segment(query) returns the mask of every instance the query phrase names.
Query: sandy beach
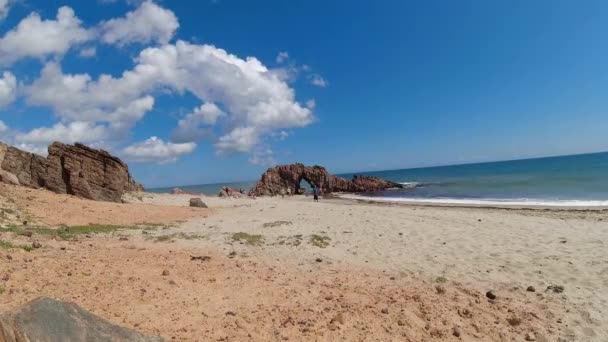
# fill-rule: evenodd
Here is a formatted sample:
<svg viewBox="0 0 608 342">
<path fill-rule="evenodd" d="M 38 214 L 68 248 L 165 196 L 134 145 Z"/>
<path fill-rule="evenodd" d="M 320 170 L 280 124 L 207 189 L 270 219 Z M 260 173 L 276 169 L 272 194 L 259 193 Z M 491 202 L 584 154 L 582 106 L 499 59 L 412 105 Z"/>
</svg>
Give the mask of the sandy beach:
<svg viewBox="0 0 608 342">
<path fill-rule="evenodd" d="M 317 203 L 305 196 L 231 199 L 202 196 L 209 209 L 187 207 L 191 196 L 141 193 L 125 195 L 125 204 L 94 202 L 37 190 L 0 185 L 0 193 L 4 210 L 0 239 L 14 246 L 0 250 L 0 311 L 11 309 L 43 294 L 72 301 L 115 323 L 177 341 L 260 341 L 264 340 L 329 341 L 605 341 L 608 334 L 608 250 L 608 212 L 601 210 L 578 210 L 470 208 L 365 203 L 331 198 Z M 82 234 L 66 239 L 33 228 L 84 225 L 121 225 L 129 229 Z M 30 251 L 15 247 L 30 245 L 35 241 L 42 245 Z M 32 237 L 18 232 L 32 228 Z"/>
</svg>

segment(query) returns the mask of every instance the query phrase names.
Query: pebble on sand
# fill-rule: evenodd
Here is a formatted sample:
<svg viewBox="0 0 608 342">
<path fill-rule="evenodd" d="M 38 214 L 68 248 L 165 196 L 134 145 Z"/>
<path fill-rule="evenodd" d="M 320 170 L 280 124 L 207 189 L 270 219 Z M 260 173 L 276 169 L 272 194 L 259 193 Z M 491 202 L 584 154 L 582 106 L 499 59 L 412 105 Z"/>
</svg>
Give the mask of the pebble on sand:
<svg viewBox="0 0 608 342">
<path fill-rule="evenodd" d="M 532 332 L 528 332 L 525 337 L 525 340 L 528 341 L 536 341 L 536 337 L 534 333 Z"/>
<path fill-rule="evenodd" d="M 532 286 L 528 286 L 527 289 L 528 292 L 534 292 L 536 291 L 534 287 Z"/>
<path fill-rule="evenodd" d="M 162 275 L 163 276 L 168 276 L 170 274 L 168 270 L 163 270 Z"/>
<path fill-rule="evenodd" d="M 495 292 L 491 290 L 486 293 L 486 297 L 492 300 L 495 300 L 497 297 L 495 293 L 493 293 Z"/>
</svg>

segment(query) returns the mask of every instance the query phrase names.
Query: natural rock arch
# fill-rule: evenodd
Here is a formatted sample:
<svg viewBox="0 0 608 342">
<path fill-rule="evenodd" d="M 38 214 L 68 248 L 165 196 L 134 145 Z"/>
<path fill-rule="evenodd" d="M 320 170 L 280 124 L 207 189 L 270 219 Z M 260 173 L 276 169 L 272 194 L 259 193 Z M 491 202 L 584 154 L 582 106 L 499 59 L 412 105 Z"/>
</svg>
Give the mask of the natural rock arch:
<svg viewBox="0 0 608 342">
<path fill-rule="evenodd" d="M 403 185 L 393 182 L 384 180 L 376 177 L 364 176 L 354 176 L 352 180 L 348 180 L 331 174 L 322 166 L 306 166 L 300 163 L 277 166 L 269 169 L 263 174 L 252 191 L 256 196 L 269 196 L 278 195 L 288 190 L 295 194 L 300 188 L 301 181 L 304 180 L 318 188 L 321 193 L 344 192 L 369 192 L 388 189 L 389 188 L 401 188 Z"/>
</svg>

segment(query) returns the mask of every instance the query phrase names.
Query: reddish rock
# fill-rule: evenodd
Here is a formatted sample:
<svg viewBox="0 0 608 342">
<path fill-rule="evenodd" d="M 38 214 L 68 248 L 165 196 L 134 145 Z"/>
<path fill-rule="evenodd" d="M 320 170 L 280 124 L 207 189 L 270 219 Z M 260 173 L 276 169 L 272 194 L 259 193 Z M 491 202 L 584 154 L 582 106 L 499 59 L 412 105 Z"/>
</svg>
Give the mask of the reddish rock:
<svg viewBox="0 0 608 342">
<path fill-rule="evenodd" d="M 81 144 L 67 145 L 57 142 L 49 146 L 47 158 L 32 153 L 26 152 L 4 144 L 0 144 L 0 169 L 16 176 L 21 185 L 37 188 L 43 187 L 55 192 L 69 194 L 88 199 L 105 201 L 120 202 L 124 192 L 131 191 L 143 191 L 143 187 L 132 178 L 125 163 L 103 150 L 93 149 Z"/>
<path fill-rule="evenodd" d="M 240 198 L 246 195 L 242 193 L 241 194 L 240 190 L 228 187 L 223 187 L 221 191 L 218 194 L 219 197 L 225 197 Z"/>
<path fill-rule="evenodd" d="M 350 180 L 335 176 L 329 173 L 324 167 L 318 166 L 309 167 L 299 163 L 294 164 L 283 165 L 268 169 L 261 177 L 252 191 L 256 196 L 273 195 L 278 195 L 288 189 L 294 194 L 300 193 L 301 189 L 300 185 L 303 180 L 310 185 L 316 185 L 321 193 L 344 192 L 370 192 L 389 189 L 390 188 L 402 188 L 403 186 L 397 183 L 370 176 L 355 176 Z"/>
<path fill-rule="evenodd" d="M 172 190 L 171 188 L 170 194 L 177 195 L 185 194 L 187 193 L 182 190 L 183 189 L 177 188 L 173 188 Z"/>
</svg>

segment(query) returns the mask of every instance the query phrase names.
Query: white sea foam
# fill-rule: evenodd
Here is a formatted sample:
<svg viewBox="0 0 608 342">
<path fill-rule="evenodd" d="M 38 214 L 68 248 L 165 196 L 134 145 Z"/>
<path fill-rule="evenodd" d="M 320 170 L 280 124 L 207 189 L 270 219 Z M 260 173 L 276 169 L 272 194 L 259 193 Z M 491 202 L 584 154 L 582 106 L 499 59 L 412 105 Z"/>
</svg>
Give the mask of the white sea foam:
<svg viewBox="0 0 608 342">
<path fill-rule="evenodd" d="M 343 194 L 339 197 L 347 199 L 364 200 L 376 202 L 395 202 L 404 203 L 427 204 L 453 205 L 462 206 L 499 206 L 536 207 L 608 207 L 608 201 L 596 200 L 554 200 L 532 199 L 468 199 L 442 198 L 432 198 L 427 199 L 421 198 L 391 197 L 382 197 L 362 196 L 354 194 Z"/>
</svg>

